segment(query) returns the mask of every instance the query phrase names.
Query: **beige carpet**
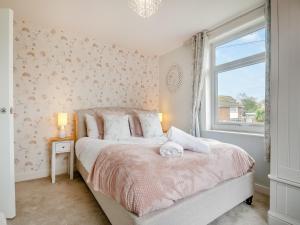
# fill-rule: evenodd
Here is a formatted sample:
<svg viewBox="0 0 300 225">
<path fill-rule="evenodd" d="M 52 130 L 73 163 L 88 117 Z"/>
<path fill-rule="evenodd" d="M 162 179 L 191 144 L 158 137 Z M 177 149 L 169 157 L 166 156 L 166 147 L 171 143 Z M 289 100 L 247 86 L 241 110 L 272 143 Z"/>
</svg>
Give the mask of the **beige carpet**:
<svg viewBox="0 0 300 225">
<path fill-rule="evenodd" d="M 85 185 L 84 181 L 78 176 L 71 182 L 68 177 L 63 175 L 57 177 L 57 184 L 51 184 L 50 178 L 17 183 L 16 187 L 17 209 L 17 217 L 8 221 L 8 225 L 110 225 L 108 220 L 88 189 Z M 210 224 L 211 225 L 266 225 L 268 203 L 268 199 L 266 196 L 259 194 L 255 194 L 253 205 L 249 206 L 243 203 Z"/>
</svg>

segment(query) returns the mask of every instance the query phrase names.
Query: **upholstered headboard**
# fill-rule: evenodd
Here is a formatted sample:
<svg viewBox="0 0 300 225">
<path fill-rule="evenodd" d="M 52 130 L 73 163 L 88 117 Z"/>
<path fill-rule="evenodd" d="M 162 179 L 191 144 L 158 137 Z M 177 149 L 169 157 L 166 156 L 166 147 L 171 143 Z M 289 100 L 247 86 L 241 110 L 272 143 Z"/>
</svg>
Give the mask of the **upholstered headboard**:
<svg viewBox="0 0 300 225">
<path fill-rule="evenodd" d="M 146 110 L 136 108 L 116 107 L 99 107 L 95 108 L 85 109 L 76 110 L 75 113 L 75 140 L 77 140 L 80 138 L 85 137 L 87 136 L 86 129 L 85 118 L 85 114 L 95 115 L 103 113 L 116 112 L 124 113 L 128 114 L 133 112 L 135 110 L 139 110 L 144 111 Z"/>
</svg>

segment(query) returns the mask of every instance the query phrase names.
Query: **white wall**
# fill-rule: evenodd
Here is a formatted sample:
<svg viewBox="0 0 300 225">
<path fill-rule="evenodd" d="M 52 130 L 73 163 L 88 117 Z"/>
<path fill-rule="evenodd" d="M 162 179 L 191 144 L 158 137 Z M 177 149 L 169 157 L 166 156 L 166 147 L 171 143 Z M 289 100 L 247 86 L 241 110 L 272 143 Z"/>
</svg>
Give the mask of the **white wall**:
<svg viewBox="0 0 300 225">
<path fill-rule="evenodd" d="M 192 75 L 193 65 L 193 52 L 191 43 L 186 43 L 186 44 L 160 57 L 159 61 L 160 71 L 160 111 L 164 113 L 165 118 L 167 118 L 166 124 L 164 124 L 165 130 L 171 125 L 175 126 L 189 132 L 191 128 L 192 102 L 192 89 L 193 79 Z M 204 137 L 217 139 L 221 141 L 238 145 L 245 149 L 256 161 L 256 165 L 255 182 L 260 185 L 269 186 L 269 181 L 267 176 L 269 173 L 269 164 L 264 159 L 264 144 L 263 137 L 259 136 L 243 134 L 224 132 L 202 131 Z M 175 93 L 169 93 L 166 84 L 166 75 L 169 67 L 174 64 L 178 64 L 182 68 L 183 74 L 183 86 Z"/>
<path fill-rule="evenodd" d="M 160 85 L 159 89 L 160 99 L 160 111 L 164 113 L 164 121 L 163 126 L 165 130 L 171 125 L 178 127 L 188 132 L 190 131 L 191 125 L 191 118 L 192 114 L 191 110 L 192 104 L 192 89 L 193 77 L 192 73 L 193 69 L 193 54 L 192 47 L 190 43 L 186 43 L 185 45 L 170 52 L 164 55 L 159 58 Z M 174 93 L 170 93 L 166 85 L 166 75 L 168 72 L 170 66 L 176 64 L 180 66 L 183 73 L 182 87 L 178 91 Z"/>
</svg>

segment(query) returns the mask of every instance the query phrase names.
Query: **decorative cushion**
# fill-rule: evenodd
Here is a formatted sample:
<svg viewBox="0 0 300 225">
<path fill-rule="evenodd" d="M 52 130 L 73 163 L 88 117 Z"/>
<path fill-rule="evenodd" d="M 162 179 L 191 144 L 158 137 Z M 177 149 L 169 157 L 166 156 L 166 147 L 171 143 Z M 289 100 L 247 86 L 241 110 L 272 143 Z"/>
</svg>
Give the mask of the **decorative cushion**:
<svg viewBox="0 0 300 225">
<path fill-rule="evenodd" d="M 130 127 L 131 135 L 135 137 L 142 137 L 143 135 L 141 124 L 137 113 L 135 112 L 133 112 L 133 113 L 129 115 L 129 123 Z"/>
<path fill-rule="evenodd" d="M 163 133 L 159 117 L 158 113 L 154 112 L 144 112 L 138 114 L 140 121 L 143 133 L 143 136 L 146 138 L 158 137 L 163 136 Z"/>
<path fill-rule="evenodd" d="M 134 108 L 126 107 L 97 107 L 93 108 L 76 110 L 77 118 L 77 122 L 76 126 L 77 130 L 77 136 L 78 138 L 87 137 L 87 131 L 86 127 L 85 114 L 89 114 L 95 117 L 97 122 L 100 138 L 103 138 L 104 134 L 104 124 L 103 119 L 102 117 L 103 113 L 108 114 L 116 114 L 129 115 L 129 117 L 135 113 L 138 118 L 137 112 L 149 112 L 149 110 L 143 109 Z M 136 136 L 138 136 L 142 135 L 142 130 L 140 126 L 140 133 Z M 130 123 L 130 128 L 132 131 L 133 127 L 133 125 L 132 127 Z"/>
<path fill-rule="evenodd" d="M 91 138 L 99 139 L 100 137 L 97 121 L 97 119 L 93 116 L 89 114 L 85 114 L 85 118 L 87 131 L 87 136 Z"/>
<path fill-rule="evenodd" d="M 111 140 L 116 140 L 129 138 L 131 135 L 130 136 L 129 121 L 129 116 L 127 115 L 107 114 L 103 114 L 104 128 L 104 139 Z"/>
<path fill-rule="evenodd" d="M 104 114 L 109 115 L 126 115 L 128 114 L 127 111 L 126 111 L 121 108 L 100 108 L 100 109 L 96 111 L 97 119 L 99 120 L 98 125 L 99 133 L 102 138 L 104 138 L 104 120 L 103 116 Z"/>
</svg>

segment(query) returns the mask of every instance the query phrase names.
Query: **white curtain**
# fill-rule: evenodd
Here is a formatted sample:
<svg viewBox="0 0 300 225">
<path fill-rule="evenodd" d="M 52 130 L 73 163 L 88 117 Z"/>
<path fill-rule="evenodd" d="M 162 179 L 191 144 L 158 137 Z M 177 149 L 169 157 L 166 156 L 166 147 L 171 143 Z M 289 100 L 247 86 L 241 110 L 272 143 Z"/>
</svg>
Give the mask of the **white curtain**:
<svg viewBox="0 0 300 225">
<path fill-rule="evenodd" d="M 192 123 L 192 135 L 199 137 L 201 136 L 200 116 L 201 104 L 204 92 L 204 88 L 205 80 L 209 73 L 209 45 L 207 33 L 206 31 L 196 34 L 193 38 L 194 61 L 193 78 L 193 100 Z"/>
<path fill-rule="evenodd" d="M 271 47 L 270 49 L 271 43 L 271 33 L 270 35 L 271 27 L 271 8 L 270 6 L 271 2 L 270 0 L 266 0 L 265 11 L 265 15 L 267 24 L 266 29 L 266 76 L 265 89 L 266 87 L 265 96 L 265 157 L 267 161 L 270 161 L 271 149 L 271 144 L 270 125 L 270 74 L 270 67 Z"/>
</svg>

